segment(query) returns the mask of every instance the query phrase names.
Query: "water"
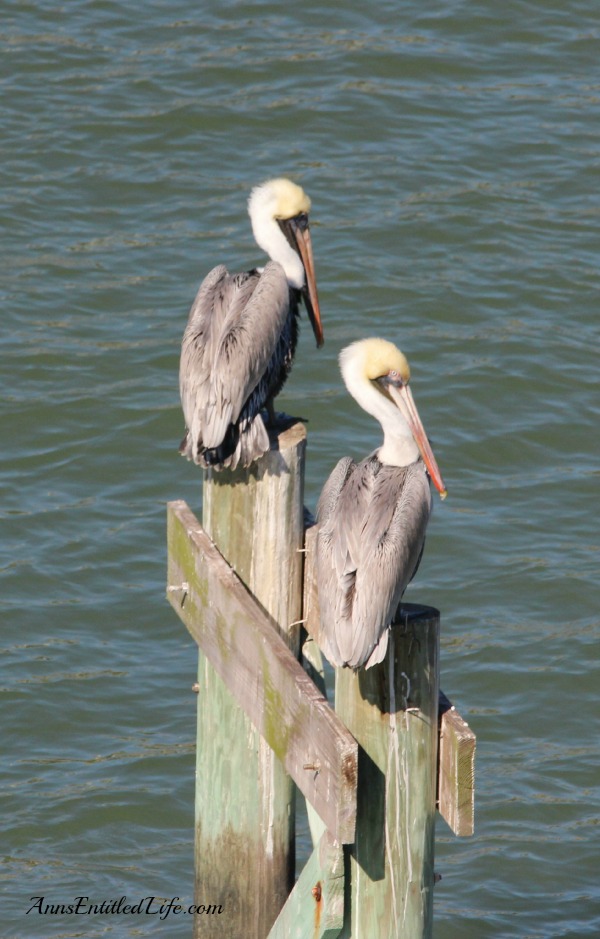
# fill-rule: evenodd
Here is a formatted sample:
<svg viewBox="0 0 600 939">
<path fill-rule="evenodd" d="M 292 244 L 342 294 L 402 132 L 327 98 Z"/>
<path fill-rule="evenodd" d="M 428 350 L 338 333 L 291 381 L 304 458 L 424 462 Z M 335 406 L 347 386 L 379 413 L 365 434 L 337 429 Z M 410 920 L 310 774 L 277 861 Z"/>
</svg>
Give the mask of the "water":
<svg viewBox="0 0 600 939">
<path fill-rule="evenodd" d="M 191 300 L 201 277 L 218 261 L 240 269 L 261 261 L 244 212 L 250 186 L 273 174 L 292 174 L 313 197 L 312 228 L 327 344 L 317 355 L 305 320 L 296 365 L 278 406 L 310 419 L 306 501 L 312 508 L 331 465 L 343 454 L 363 455 L 378 443 L 378 429 L 343 393 L 335 357 L 347 341 L 374 333 L 396 341 L 412 361 L 414 393 L 451 493 L 432 520 L 424 563 L 407 597 L 442 609 L 442 685 L 478 736 L 476 836 L 460 841 L 438 824 L 435 923 L 436 939 L 549 939 L 600 935 L 600 901 L 597 883 L 598 770 L 597 565 L 597 312 L 600 197 L 598 43 L 600 24 L 594 5 L 582 2 L 394 4 L 315 4 L 147 2 L 7 3 L 2 30 L 1 232 L 3 333 L 2 563 L 3 863 L 2 934 L 8 937 L 190 936 L 190 918 L 158 915 L 54 916 L 26 912 L 34 895 L 53 903 L 158 897 L 192 899 L 195 649 L 165 599 L 165 501 L 182 497 L 199 509 L 200 474 L 176 455 L 183 428 L 177 392 L 178 346 Z"/>
</svg>

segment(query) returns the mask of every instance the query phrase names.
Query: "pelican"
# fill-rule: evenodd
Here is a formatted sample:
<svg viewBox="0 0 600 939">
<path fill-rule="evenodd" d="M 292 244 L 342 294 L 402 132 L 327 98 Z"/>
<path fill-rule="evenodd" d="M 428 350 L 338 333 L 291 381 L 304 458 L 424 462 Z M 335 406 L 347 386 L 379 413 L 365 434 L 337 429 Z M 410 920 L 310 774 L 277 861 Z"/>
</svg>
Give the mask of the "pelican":
<svg viewBox="0 0 600 939">
<path fill-rule="evenodd" d="M 255 187 L 250 194 L 248 208 L 255 240 L 270 258 L 264 268 L 231 275 L 223 265 L 216 266 L 204 279 L 192 305 L 183 338 L 180 363 L 180 394 L 187 432 L 180 446 L 181 453 L 202 467 L 224 468 L 247 467 L 269 449 L 269 440 L 261 410 L 266 409 L 266 420 L 275 421 L 273 399 L 281 389 L 290 371 L 297 342 L 299 300 L 303 299 L 319 348 L 323 339 L 308 218 L 311 202 L 301 187 L 284 178 L 276 178 Z"/>
<path fill-rule="evenodd" d="M 358 404 L 382 424 L 384 444 L 358 464 L 347 456 L 339 461 L 325 484 L 318 504 L 317 575 L 321 624 L 321 649 L 333 666 L 369 667 L 382 661 L 387 651 L 390 626 L 405 590 L 417 570 L 423 549 L 432 503 L 429 476 L 443 500 L 447 492 L 409 387 L 410 371 L 407 359 L 394 344 L 372 337 L 352 344 L 340 352 L 340 366 L 345 385 Z"/>
</svg>

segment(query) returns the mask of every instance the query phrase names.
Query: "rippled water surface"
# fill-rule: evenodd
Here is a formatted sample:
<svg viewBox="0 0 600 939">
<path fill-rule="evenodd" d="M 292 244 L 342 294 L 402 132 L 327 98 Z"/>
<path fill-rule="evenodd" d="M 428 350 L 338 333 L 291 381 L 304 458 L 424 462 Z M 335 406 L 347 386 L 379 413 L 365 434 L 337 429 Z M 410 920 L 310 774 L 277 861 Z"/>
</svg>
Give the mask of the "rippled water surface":
<svg viewBox="0 0 600 939">
<path fill-rule="evenodd" d="M 314 508 L 323 480 L 341 454 L 363 455 L 378 444 L 378 429 L 342 390 L 336 359 L 344 343 L 375 333 L 399 343 L 412 362 L 414 392 L 451 494 L 435 511 L 423 565 L 407 597 L 442 610 L 442 685 L 478 736 L 476 836 L 464 841 L 437 826 L 436 939 L 549 939 L 600 935 L 598 704 L 598 312 L 600 228 L 600 18 L 590 2 L 312 3 L 81 2 L 65 4 L 5 2 L 0 42 L 2 79 L 0 243 L 3 346 L 1 608 L 3 935 L 13 937 L 190 936 L 190 918 L 45 916 L 26 912 L 34 895 L 52 903 L 154 896 L 192 901 L 195 647 L 165 599 L 165 502 L 180 498 L 199 509 L 200 473 L 176 455 L 183 428 L 177 386 L 179 341 L 199 279 L 218 261 L 240 270 L 263 261 L 252 239 L 244 205 L 251 185 L 271 175 L 292 175 L 313 197 L 312 228 L 327 345 L 317 354 L 305 320 L 296 365 L 278 406 L 310 419 L 306 503 Z"/>
</svg>

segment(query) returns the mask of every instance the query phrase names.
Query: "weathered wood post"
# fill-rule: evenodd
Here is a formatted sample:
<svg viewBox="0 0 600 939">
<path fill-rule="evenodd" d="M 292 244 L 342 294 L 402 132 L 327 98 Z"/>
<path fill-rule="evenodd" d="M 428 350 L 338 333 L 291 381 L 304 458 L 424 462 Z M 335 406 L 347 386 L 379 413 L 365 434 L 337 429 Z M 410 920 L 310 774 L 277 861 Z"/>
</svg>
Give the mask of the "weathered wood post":
<svg viewBox="0 0 600 939">
<path fill-rule="evenodd" d="M 206 476 L 204 491 L 204 528 L 184 501 L 169 502 L 167 509 L 168 554 L 167 597 L 200 648 L 196 812 L 196 903 L 210 909 L 221 907 L 224 917 L 196 914 L 195 937 L 240 936 L 258 939 L 431 939 L 436 783 L 438 779 L 439 810 L 456 834 L 473 832 L 475 736 L 445 697 L 439 706 L 439 612 L 407 603 L 392 633 L 386 661 L 370 669 L 336 671 L 336 713 L 298 662 L 299 618 L 318 645 L 320 621 L 315 571 L 315 526 L 303 532 L 304 427 L 295 424 L 272 441 L 272 451 L 248 471 Z M 315 848 L 291 893 L 294 869 L 294 801 L 292 784 L 287 771 L 319 817 Z M 318 654 L 305 647 L 305 654 L 319 671 Z M 436 765 L 439 721 L 439 778 Z"/>
<path fill-rule="evenodd" d="M 233 699 L 201 650 L 198 671 L 199 694 L 198 707 L 196 794 L 195 903 L 222 904 L 226 914 L 226 935 L 264 939 L 283 905 L 294 881 L 294 786 L 277 757 Z M 205 472 L 202 521 L 205 530 L 256 599 L 273 618 L 292 650 L 297 654 L 302 604 L 303 487 L 306 434 L 303 425 L 297 422 L 271 440 L 271 450 L 248 470 Z M 198 938 L 224 936 L 223 918 L 196 915 L 194 936 Z"/>
<path fill-rule="evenodd" d="M 384 662 L 367 670 L 336 669 L 336 711 L 359 743 L 357 823 L 355 844 L 347 849 L 350 876 L 346 882 L 346 910 L 341 937 L 359 939 L 430 939 L 432 932 L 433 898 L 434 826 L 436 803 L 439 675 L 439 613 L 433 608 L 402 604 L 402 622 L 392 629 L 388 653 Z"/>
</svg>

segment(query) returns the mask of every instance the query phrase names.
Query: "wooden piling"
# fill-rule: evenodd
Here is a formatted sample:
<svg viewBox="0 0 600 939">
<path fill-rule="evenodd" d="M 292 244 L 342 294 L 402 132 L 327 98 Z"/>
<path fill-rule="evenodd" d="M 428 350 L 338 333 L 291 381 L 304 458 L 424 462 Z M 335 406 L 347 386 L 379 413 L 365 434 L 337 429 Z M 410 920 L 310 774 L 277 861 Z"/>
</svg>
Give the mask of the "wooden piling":
<svg viewBox="0 0 600 939">
<path fill-rule="evenodd" d="M 432 939 L 434 824 L 437 779 L 440 812 L 457 834 L 472 834 L 475 736 L 439 689 L 439 613 L 432 608 L 403 603 L 399 622 L 392 630 L 386 661 L 370 669 L 337 669 L 335 713 L 319 690 L 324 678 L 318 650 L 320 616 L 315 574 L 315 527 L 304 532 L 303 487 L 305 432 L 297 423 L 273 439 L 271 451 L 248 470 L 205 474 L 202 525 L 183 501 L 168 504 L 168 598 L 199 647 L 195 904 L 223 908 L 223 918 L 195 916 L 194 937 L 204 939 L 226 935 L 263 939 L 336 939 Z M 290 776 L 311 805 L 315 848 L 294 888 L 294 790 Z M 306 672 L 298 662 L 301 618 L 310 637 L 303 650 Z"/>
<path fill-rule="evenodd" d="M 198 671 L 199 686 L 196 783 L 195 902 L 223 905 L 228 935 L 264 939 L 285 902 L 294 880 L 294 785 L 275 754 L 236 704 L 201 650 Z M 270 452 L 247 470 L 206 472 L 203 490 L 203 527 L 246 586 L 273 619 L 292 650 L 297 654 L 302 604 L 303 487 L 306 434 L 302 424 L 296 423 L 272 439 Z M 200 939 L 223 936 L 223 925 L 213 917 L 196 916 L 194 936 Z"/>
<path fill-rule="evenodd" d="M 359 743 L 357 824 L 355 845 L 347 848 L 349 871 L 346 887 L 346 910 L 341 938 L 348 939 L 430 939 L 432 932 L 433 898 L 434 823 L 436 807 L 436 768 L 438 735 L 439 653 L 439 613 L 433 608 L 402 604 L 402 622 L 392 629 L 386 661 L 369 669 L 336 669 L 336 711 Z"/>
</svg>

